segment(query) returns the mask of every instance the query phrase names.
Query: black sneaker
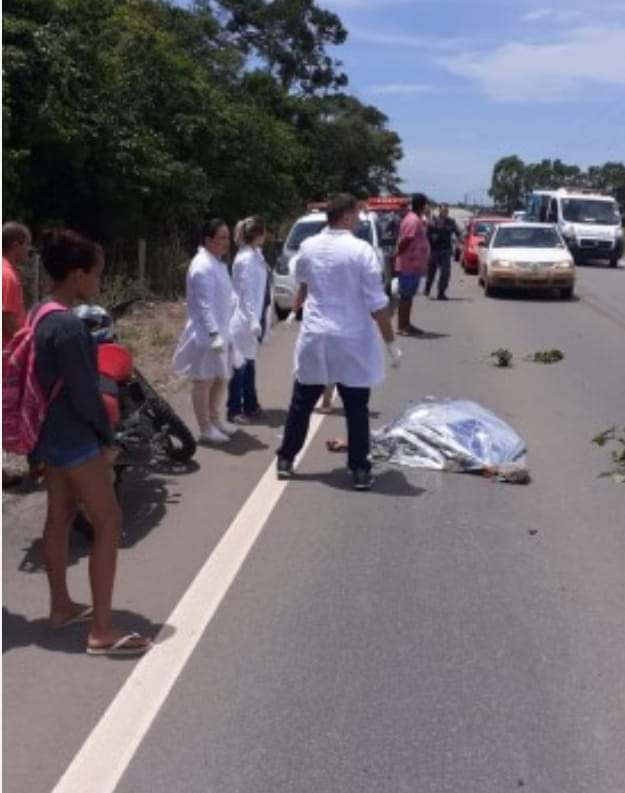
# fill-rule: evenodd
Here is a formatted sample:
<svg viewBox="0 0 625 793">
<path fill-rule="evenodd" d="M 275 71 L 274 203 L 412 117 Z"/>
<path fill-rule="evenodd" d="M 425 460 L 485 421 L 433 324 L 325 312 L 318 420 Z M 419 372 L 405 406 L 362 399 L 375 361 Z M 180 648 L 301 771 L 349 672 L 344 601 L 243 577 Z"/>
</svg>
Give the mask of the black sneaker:
<svg viewBox="0 0 625 793">
<path fill-rule="evenodd" d="M 292 461 L 282 457 L 278 457 L 277 464 L 277 477 L 282 480 L 291 478 L 293 474 L 293 465 Z"/>
<path fill-rule="evenodd" d="M 449 298 L 444 294 L 440 294 L 437 299 L 440 301 L 447 301 Z"/>
<path fill-rule="evenodd" d="M 365 491 L 370 490 L 374 482 L 374 478 L 370 471 L 365 469 L 358 469 L 352 473 L 354 490 Z"/>
</svg>

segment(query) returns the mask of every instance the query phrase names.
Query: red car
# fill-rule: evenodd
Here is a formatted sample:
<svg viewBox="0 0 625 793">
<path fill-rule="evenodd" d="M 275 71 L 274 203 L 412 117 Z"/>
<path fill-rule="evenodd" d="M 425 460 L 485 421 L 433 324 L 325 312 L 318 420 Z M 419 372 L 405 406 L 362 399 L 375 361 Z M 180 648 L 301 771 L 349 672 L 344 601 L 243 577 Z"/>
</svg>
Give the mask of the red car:
<svg viewBox="0 0 625 793">
<path fill-rule="evenodd" d="M 478 250 L 479 242 L 487 238 L 492 231 L 495 225 L 507 222 L 511 222 L 511 218 L 496 216 L 485 216 L 483 217 L 474 217 L 468 225 L 464 239 L 459 242 L 459 246 L 456 252 L 456 259 L 459 260 L 465 272 L 478 273 Z"/>
</svg>

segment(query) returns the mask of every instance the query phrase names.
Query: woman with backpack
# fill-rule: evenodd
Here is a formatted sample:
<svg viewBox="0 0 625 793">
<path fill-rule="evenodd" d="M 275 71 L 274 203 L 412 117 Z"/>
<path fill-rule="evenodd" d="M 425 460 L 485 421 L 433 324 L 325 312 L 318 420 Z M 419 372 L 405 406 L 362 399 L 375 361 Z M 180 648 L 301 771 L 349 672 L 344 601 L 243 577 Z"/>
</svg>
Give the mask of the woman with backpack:
<svg viewBox="0 0 625 793">
<path fill-rule="evenodd" d="M 150 648 L 150 641 L 136 633 L 123 632 L 112 623 L 112 599 L 122 515 L 114 491 L 110 465 L 112 432 L 100 392 L 94 343 L 84 325 L 70 309 L 73 305 L 90 301 L 97 293 L 104 264 L 103 251 L 99 245 L 70 230 L 51 230 L 43 235 L 42 263 L 52 282 L 50 297 L 33 313 L 36 377 L 45 395 L 51 399 L 31 459 L 32 463 L 45 465 L 47 496 L 47 513 L 43 538 L 44 553 L 51 598 L 50 617 L 53 628 L 61 628 L 81 622 L 91 622 L 86 651 L 92 655 L 140 655 Z M 94 532 L 89 568 L 93 608 L 74 603 L 68 592 L 66 574 L 68 533 L 80 501 L 90 516 Z"/>
</svg>

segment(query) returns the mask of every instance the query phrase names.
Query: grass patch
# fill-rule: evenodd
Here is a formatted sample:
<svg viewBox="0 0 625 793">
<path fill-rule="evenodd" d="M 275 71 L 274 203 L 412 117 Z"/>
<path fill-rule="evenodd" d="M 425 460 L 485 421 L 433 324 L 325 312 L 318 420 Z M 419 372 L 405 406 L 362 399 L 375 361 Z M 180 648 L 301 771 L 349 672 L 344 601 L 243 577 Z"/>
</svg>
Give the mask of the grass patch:
<svg viewBox="0 0 625 793">
<path fill-rule="evenodd" d="M 545 364 L 551 364 L 563 360 L 565 356 L 561 350 L 557 349 L 550 349 L 552 350 L 547 350 L 535 352 L 531 359 L 533 362 L 537 362 Z"/>
</svg>

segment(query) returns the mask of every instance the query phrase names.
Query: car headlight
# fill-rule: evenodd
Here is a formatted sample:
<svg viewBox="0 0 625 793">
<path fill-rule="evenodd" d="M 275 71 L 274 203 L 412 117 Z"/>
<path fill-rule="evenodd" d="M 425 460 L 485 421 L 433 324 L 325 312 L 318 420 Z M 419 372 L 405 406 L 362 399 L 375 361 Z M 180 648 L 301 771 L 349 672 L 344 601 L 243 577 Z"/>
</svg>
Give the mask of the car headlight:
<svg viewBox="0 0 625 793">
<path fill-rule="evenodd" d="M 565 238 L 572 240 L 576 240 L 576 230 L 574 224 L 564 224 L 562 228 L 562 233 Z"/>
<path fill-rule="evenodd" d="M 618 227 L 615 231 L 615 238 L 618 239 L 622 239 L 624 235 L 624 231 L 622 227 Z"/>
<path fill-rule="evenodd" d="M 558 269 L 568 269 L 573 267 L 574 263 L 572 259 L 565 259 L 554 263 L 554 267 Z"/>
<path fill-rule="evenodd" d="M 496 260 L 498 259 L 492 261 L 491 266 L 495 268 L 500 268 L 505 269 L 513 267 L 514 263 L 508 260 Z"/>
</svg>

